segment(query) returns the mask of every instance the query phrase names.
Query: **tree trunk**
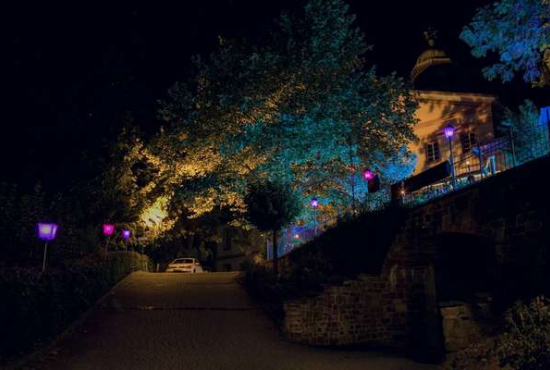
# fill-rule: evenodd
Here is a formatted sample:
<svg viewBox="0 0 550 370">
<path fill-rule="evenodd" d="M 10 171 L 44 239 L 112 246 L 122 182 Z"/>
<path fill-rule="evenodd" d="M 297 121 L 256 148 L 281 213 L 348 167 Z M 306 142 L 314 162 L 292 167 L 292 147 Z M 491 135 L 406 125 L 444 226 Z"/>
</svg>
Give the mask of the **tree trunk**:
<svg viewBox="0 0 550 370">
<path fill-rule="evenodd" d="M 277 230 L 273 230 L 273 272 L 275 276 L 278 276 L 278 257 L 277 238 Z"/>
</svg>

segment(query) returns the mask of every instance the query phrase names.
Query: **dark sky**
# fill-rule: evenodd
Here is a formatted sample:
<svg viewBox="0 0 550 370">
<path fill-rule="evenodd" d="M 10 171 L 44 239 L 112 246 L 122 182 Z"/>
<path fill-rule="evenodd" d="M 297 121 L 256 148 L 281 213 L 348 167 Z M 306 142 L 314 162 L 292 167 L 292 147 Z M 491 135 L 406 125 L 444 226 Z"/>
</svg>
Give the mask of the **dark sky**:
<svg viewBox="0 0 550 370">
<path fill-rule="evenodd" d="M 190 56 L 199 53 L 207 53 L 216 44 L 218 34 L 227 38 L 242 37 L 258 37 L 283 9 L 298 10 L 304 2 L 299 0 L 202 0 L 165 6 L 151 2 L 147 5 L 100 5 L 96 2 L 85 5 L 79 1 L 68 7 L 45 2 L 41 5 L 12 5 L 4 9 L 2 53 L 2 81 L 4 106 L 1 113 L 0 162 L 2 168 L 0 179 L 18 183 L 28 188 L 40 178 L 47 189 L 54 189 L 81 175 L 80 155 L 85 150 L 91 157 L 101 152 L 106 140 L 113 140 L 130 111 L 137 124 L 149 132 L 154 132 L 160 124 L 155 118 L 156 103 L 174 82 L 185 78 L 189 74 Z M 396 72 L 404 77 L 408 75 L 417 57 L 426 47 L 422 33 L 429 25 L 440 31 L 442 43 L 453 57 L 466 62 L 472 73 L 479 75 L 482 64 L 469 56 L 468 49 L 458 38 L 461 29 L 473 15 L 476 8 L 488 2 L 481 0 L 377 1 L 349 0 L 352 12 L 357 15 L 357 25 L 366 33 L 368 42 L 376 47 L 369 58 L 384 73 Z M 531 95 L 532 91 L 521 83 L 503 86 L 499 83 L 482 83 L 475 92 L 488 92 L 517 98 Z"/>
</svg>

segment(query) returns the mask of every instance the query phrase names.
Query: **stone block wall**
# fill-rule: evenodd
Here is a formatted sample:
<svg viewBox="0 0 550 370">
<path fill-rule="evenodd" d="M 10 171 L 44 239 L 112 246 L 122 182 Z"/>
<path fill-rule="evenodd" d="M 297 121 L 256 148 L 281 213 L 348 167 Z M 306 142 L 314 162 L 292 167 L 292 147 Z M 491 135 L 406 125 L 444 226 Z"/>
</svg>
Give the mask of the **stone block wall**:
<svg viewBox="0 0 550 370">
<path fill-rule="evenodd" d="M 358 280 L 348 281 L 341 286 L 325 286 L 323 293 L 316 297 L 287 302 L 284 306 L 286 315 L 284 325 L 284 330 L 291 339 L 308 344 L 329 345 L 342 345 L 367 342 L 392 342 L 393 338 L 392 332 L 383 326 L 383 321 L 393 322 L 397 324 L 398 316 L 389 308 L 387 294 L 385 286 L 378 277 L 365 276 Z M 405 316 L 406 308 L 403 304 L 401 315 Z"/>
<path fill-rule="evenodd" d="M 550 158 L 542 158 L 441 198 L 412 210 L 406 223 L 394 239 L 379 276 L 362 276 L 338 286 L 325 286 L 323 292 L 315 297 L 285 302 L 284 309 L 286 315 L 283 330 L 290 339 L 303 343 L 321 345 L 375 344 L 387 346 L 413 348 L 421 342 L 426 343 L 425 350 L 439 350 L 438 340 L 452 351 L 475 339 L 479 332 L 467 306 L 439 309 L 435 288 L 437 257 L 446 246 L 439 244 L 438 238 L 442 235 L 468 234 L 491 241 L 494 245 L 494 252 L 498 264 L 502 265 L 529 249 L 548 247 L 550 240 L 550 217 L 548 213 L 550 202 L 543 176 L 550 164 Z M 283 265 L 283 270 L 291 263 L 288 259 Z"/>
<path fill-rule="evenodd" d="M 482 338 L 482 334 L 479 323 L 474 319 L 471 305 L 466 303 L 457 303 L 455 304 L 442 306 L 440 310 L 441 312 L 443 333 L 445 344 L 445 348 L 447 352 L 455 352 L 468 347 L 469 346 Z"/>
<path fill-rule="evenodd" d="M 355 280 L 349 280 L 340 285 L 327 285 L 318 296 L 284 302 L 285 318 L 283 328 L 285 334 L 290 340 L 313 345 L 335 345 L 368 344 L 399 348 L 406 348 L 411 338 L 411 318 L 415 316 L 413 311 L 419 306 L 414 299 L 425 296 L 426 269 L 421 265 L 412 266 L 402 254 L 395 252 L 388 260 L 380 276 L 361 275 Z M 426 307 L 421 303 L 421 310 Z"/>
</svg>

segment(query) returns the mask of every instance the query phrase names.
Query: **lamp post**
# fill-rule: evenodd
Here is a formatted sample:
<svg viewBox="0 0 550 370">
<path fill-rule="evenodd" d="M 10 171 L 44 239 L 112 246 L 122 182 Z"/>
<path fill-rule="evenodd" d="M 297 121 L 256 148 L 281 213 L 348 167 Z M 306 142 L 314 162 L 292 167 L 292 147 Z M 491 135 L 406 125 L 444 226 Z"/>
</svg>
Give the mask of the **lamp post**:
<svg viewBox="0 0 550 370">
<path fill-rule="evenodd" d="M 369 169 L 365 169 L 363 172 L 363 176 L 367 182 L 373 179 L 374 179 L 375 175 L 374 172 Z"/>
<path fill-rule="evenodd" d="M 369 187 L 370 183 L 369 182 L 375 178 L 375 175 L 373 171 L 367 168 L 363 172 L 363 178 L 366 180 L 367 184 L 367 194 L 369 191 Z"/>
<path fill-rule="evenodd" d="M 122 232 L 122 236 L 124 240 L 126 240 L 130 238 L 131 234 L 132 233 L 128 230 L 123 230 Z"/>
<path fill-rule="evenodd" d="M 314 197 L 314 198 L 311 199 L 310 204 L 314 211 L 315 227 L 314 231 L 314 235 L 317 236 L 318 223 L 317 214 L 317 210 L 319 203 L 318 204 L 318 199 Z"/>
<path fill-rule="evenodd" d="M 444 134 L 449 144 L 450 155 L 449 162 L 450 160 L 451 177 L 451 181 L 453 189 L 454 190 L 456 190 L 457 186 L 456 178 L 455 173 L 454 163 L 453 142 L 453 138 L 455 131 L 456 130 L 454 126 L 450 125 L 449 125 L 444 128 Z"/>
<path fill-rule="evenodd" d="M 115 227 L 113 224 L 103 224 L 103 232 L 106 237 L 107 237 L 106 246 L 106 251 L 108 251 L 108 247 L 111 234 L 112 235 L 113 235 Z"/>
<path fill-rule="evenodd" d="M 38 223 L 38 237 L 45 241 L 44 252 L 43 257 L 42 272 L 44 273 L 46 268 L 47 248 L 48 242 L 54 240 L 56 235 L 57 229 L 57 224 L 51 223 Z"/>
<path fill-rule="evenodd" d="M 128 249 L 126 245 L 126 241 L 130 238 L 131 234 L 130 230 L 123 230 L 122 233 L 123 240 L 125 241 L 124 246 L 126 250 Z"/>
</svg>

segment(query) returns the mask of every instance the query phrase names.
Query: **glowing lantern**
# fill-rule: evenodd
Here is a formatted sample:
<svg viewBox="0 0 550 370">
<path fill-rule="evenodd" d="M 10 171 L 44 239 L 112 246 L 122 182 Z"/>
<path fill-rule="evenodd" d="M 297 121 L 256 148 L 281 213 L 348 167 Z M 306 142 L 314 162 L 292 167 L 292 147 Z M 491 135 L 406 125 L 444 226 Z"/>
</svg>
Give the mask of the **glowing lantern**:
<svg viewBox="0 0 550 370">
<path fill-rule="evenodd" d="M 38 237 L 43 240 L 48 241 L 55 239 L 57 230 L 57 224 L 51 223 L 38 223 Z"/>
<path fill-rule="evenodd" d="M 311 207 L 316 208 L 318 207 L 319 203 L 318 204 L 318 199 L 316 198 L 312 198 L 310 202 Z"/>
<path fill-rule="evenodd" d="M 453 143 L 453 136 L 455 131 L 455 127 L 451 125 L 449 125 L 444 128 L 444 134 L 449 144 L 450 158 L 449 158 L 451 173 L 451 182 L 454 190 L 456 190 L 457 186 L 457 184 L 455 174 L 454 162 Z"/>
<path fill-rule="evenodd" d="M 103 224 L 103 233 L 107 236 L 111 236 L 114 232 L 114 230 L 115 226 L 111 224 Z"/>
<path fill-rule="evenodd" d="M 447 140 L 452 140 L 455 131 L 455 127 L 451 125 L 449 125 L 445 127 L 443 131 L 444 131 L 444 134 Z"/>
<path fill-rule="evenodd" d="M 365 169 L 364 173 L 363 171 L 363 176 L 365 180 L 369 181 L 373 179 L 374 179 L 375 175 L 370 169 Z"/>
<path fill-rule="evenodd" d="M 54 240 L 56 236 L 57 228 L 57 224 L 51 223 L 38 223 L 38 237 L 45 241 L 45 245 L 44 249 L 43 260 L 42 272 L 45 272 L 46 267 L 47 249 L 48 242 Z"/>
<path fill-rule="evenodd" d="M 128 230 L 123 230 L 122 232 L 122 236 L 125 240 L 130 238 L 131 234 L 132 233 Z"/>
</svg>

